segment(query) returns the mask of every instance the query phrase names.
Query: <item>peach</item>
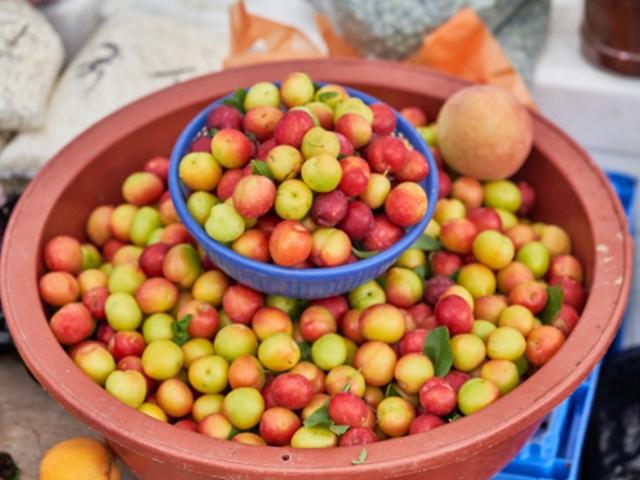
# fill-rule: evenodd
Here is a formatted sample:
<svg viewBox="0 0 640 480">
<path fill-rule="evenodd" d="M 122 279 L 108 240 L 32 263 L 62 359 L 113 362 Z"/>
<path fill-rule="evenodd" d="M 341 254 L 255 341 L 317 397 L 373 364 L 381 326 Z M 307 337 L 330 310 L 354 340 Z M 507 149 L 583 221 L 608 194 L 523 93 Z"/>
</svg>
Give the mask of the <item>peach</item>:
<svg viewBox="0 0 640 480">
<path fill-rule="evenodd" d="M 163 260 L 163 275 L 169 280 L 184 288 L 191 287 L 200 274 L 202 268 L 200 258 L 194 247 L 188 244 L 181 243 L 173 246 L 166 254 Z"/>
<path fill-rule="evenodd" d="M 330 267 L 342 265 L 346 263 L 352 251 L 351 241 L 347 234 L 341 230 L 334 228 L 321 228 L 312 233 L 312 248 L 310 258 L 315 265 L 323 267 Z"/>
<path fill-rule="evenodd" d="M 165 188 L 162 180 L 157 176 L 148 172 L 137 172 L 128 176 L 125 180 L 122 186 L 122 195 L 126 202 L 136 206 L 150 205 L 156 202 L 160 197 Z"/>
<path fill-rule="evenodd" d="M 497 323 L 500 314 L 507 306 L 507 298 L 502 295 L 496 295 L 489 295 L 480 297 L 475 299 L 474 308 L 474 312 L 475 318 L 486 320 L 492 323 Z"/>
<path fill-rule="evenodd" d="M 400 357 L 397 362 L 394 371 L 394 376 L 398 383 L 399 387 L 409 394 L 413 394 L 418 393 L 422 385 L 428 380 L 434 376 L 434 369 L 432 363 L 429 358 L 424 355 L 420 352 L 408 353 Z"/>
<path fill-rule="evenodd" d="M 450 219 L 441 226 L 440 237 L 443 246 L 448 250 L 457 253 L 465 254 L 471 252 L 473 243 L 477 233 L 475 225 L 469 220 L 465 218 Z"/>
<path fill-rule="evenodd" d="M 398 308 L 389 304 L 372 305 L 364 310 L 360 316 L 360 326 L 365 339 L 371 341 L 379 341 L 391 344 L 400 340 L 403 336 L 405 332 L 405 322 L 404 317 Z"/>
<path fill-rule="evenodd" d="M 313 387 L 311 383 L 305 376 L 298 374 L 289 372 L 278 375 L 271 384 L 271 394 L 275 403 L 279 406 L 293 410 L 298 410 L 303 408 L 310 402 L 313 395 Z"/>
<path fill-rule="evenodd" d="M 413 434 L 422 433 L 429 431 L 440 426 L 444 425 L 445 423 L 441 418 L 435 415 L 429 414 L 423 414 L 414 418 L 410 426 L 409 431 L 409 435 Z"/>
<path fill-rule="evenodd" d="M 103 246 L 112 236 L 111 231 L 109 227 L 111 218 L 114 208 L 109 205 L 104 205 L 95 208 L 88 217 L 86 225 L 86 232 L 90 241 L 96 245 Z"/>
<path fill-rule="evenodd" d="M 228 440 L 231 436 L 233 432 L 233 426 L 225 417 L 222 413 L 214 413 L 204 418 L 198 425 L 198 432 L 210 437 L 222 440 Z"/>
<path fill-rule="evenodd" d="M 400 308 L 408 308 L 415 304 L 422 298 L 423 292 L 423 281 L 414 271 L 405 268 L 393 267 L 386 273 L 385 291 L 388 302 Z"/>
<path fill-rule="evenodd" d="M 400 240 L 405 235 L 405 230 L 391 222 L 387 216 L 383 214 L 379 214 L 374 216 L 373 226 L 363 240 L 363 245 L 366 250 L 371 251 L 381 251 L 386 249 Z"/>
<path fill-rule="evenodd" d="M 156 400 L 163 411 L 172 417 L 181 417 L 187 415 L 191 411 L 193 404 L 193 395 L 188 386 L 176 378 L 172 378 L 163 381 L 158 388 L 156 395 Z"/>
<path fill-rule="evenodd" d="M 369 106 L 373 114 L 372 130 L 376 135 L 381 136 L 389 135 L 395 130 L 397 121 L 394 111 L 387 105 L 383 103 L 377 103 Z"/>
<path fill-rule="evenodd" d="M 373 171 L 379 173 L 383 173 L 388 171 L 393 173 L 401 170 L 407 161 L 408 155 L 408 149 L 402 140 L 396 137 L 388 136 L 382 136 L 372 140 L 367 149 L 367 158 Z"/>
<path fill-rule="evenodd" d="M 547 362 L 559 349 L 565 341 L 565 336 L 561 330 L 551 325 L 543 325 L 533 329 L 527 340 L 526 353 L 527 360 L 534 366 L 541 366 Z"/>
<path fill-rule="evenodd" d="M 404 108 L 400 110 L 400 114 L 404 117 L 415 127 L 421 127 L 427 125 L 427 117 L 425 113 L 421 108 L 414 106 L 410 106 Z"/>
<path fill-rule="evenodd" d="M 242 113 L 234 107 L 223 104 L 212 110 L 207 117 L 206 124 L 209 129 L 216 128 L 214 129 L 233 128 L 239 130 L 242 124 Z"/>
<path fill-rule="evenodd" d="M 579 283 L 583 282 L 584 278 L 582 266 L 579 260 L 571 255 L 565 254 L 553 257 L 550 262 L 549 269 L 547 274 L 550 280 L 552 280 L 558 277 L 566 277 L 571 278 Z"/>
<path fill-rule="evenodd" d="M 223 294 L 229 286 L 231 281 L 223 272 L 216 270 L 211 270 L 201 274 L 194 283 L 191 291 L 193 298 L 210 304 L 215 307 L 219 307 L 222 303 Z"/>
<path fill-rule="evenodd" d="M 305 134 L 314 127 L 314 123 L 310 114 L 302 110 L 294 110 L 286 113 L 276 126 L 274 132 L 274 138 L 277 145 L 289 145 L 298 149 L 301 147 Z"/>
<path fill-rule="evenodd" d="M 329 402 L 328 411 L 331 418 L 337 425 L 347 425 L 350 427 L 360 427 L 364 426 L 369 414 L 368 406 L 361 398 L 349 392 L 339 392 L 332 396 Z"/>
<path fill-rule="evenodd" d="M 70 355 L 75 364 L 96 383 L 103 386 L 107 378 L 116 368 L 116 364 L 114 359 L 110 352 L 100 343 L 91 341 L 86 341 L 75 346 Z"/>
<path fill-rule="evenodd" d="M 113 211 L 110 220 L 110 231 L 115 238 L 123 242 L 130 242 L 130 231 L 133 220 L 138 210 L 136 206 L 128 203 L 124 203 L 117 206 Z"/>
<path fill-rule="evenodd" d="M 482 186 L 476 178 L 462 176 L 452 182 L 451 195 L 454 198 L 462 201 L 468 210 L 482 206 L 483 192 Z"/>
<path fill-rule="evenodd" d="M 340 438 L 339 446 L 346 446 L 365 445 L 377 442 L 378 438 L 374 431 L 368 428 L 362 427 L 357 427 L 351 428 Z"/>
<path fill-rule="evenodd" d="M 260 307 L 254 314 L 251 321 L 252 328 L 259 340 L 263 340 L 272 334 L 282 332 L 291 335 L 293 332 L 293 325 L 288 315 L 283 311 L 278 308 L 266 306 L 264 307 Z"/>
<path fill-rule="evenodd" d="M 116 361 L 128 356 L 140 357 L 145 349 L 145 341 L 142 335 L 136 331 L 117 331 L 109 340 L 107 347 L 110 353 L 112 354 Z"/>
<path fill-rule="evenodd" d="M 313 245 L 313 240 L 311 235 L 305 227 L 301 223 L 291 220 L 286 220 L 279 223 L 274 230 L 270 237 L 269 244 L 269 251 L 274 263 L 283 266 L 293 266 L 302 263 L 308 258 L 311 253 Z"/>
<path fill-rule="evenodd" d="M 467 217 L 474 225 L 479 233 L 486 230 L 492 230 L 501 231 L 503 226 L 501 218 L 494 208 L 477 207 L 470 210 Z"/>
<path fill-rule="evenodd" d="M 311 383 L 313 395 L 314 394 L 324 391 L 325 383 L 325 375 L 323 371 L 314 364 L 307 361 L 302 361 L 290 370 L 290 373 L 299 374 L 306 378 Z"/>
<path fill-rule="evenodd" d="M 339 223 L 346 216 L 348 209 L 348 200 L 344 193 L 337 189 L 327 193 L 320 194 L 315 196 L 311 211 L 311 218 L 315 225 L 322 227 L 332 227 Z"/>
<path fill-rule="evenodd" d="M 96 439 L 84 437 L 77 437 L 60 442 L 47 451 L 40 464 L 40 480 L 66 480 L 74 478 L 80 471 L 84 479 L 101 480 L 120 480 L 121 476 L 116 458 L 104 444 Z"/>
<path fill-rule="evenodd" d="M 253 260 L 261 262 L 268 262 L 270 258 L 268 245 L 269 241 L 268 235 L 262 231 L 257 229 L 248 229 L 231 244 L 231 248 L 237 253 Z"/>
<path fill-rule="evenodd" d="M 419 393 L 420 403 L 424 413 L 440 416 L 444 416 L 450 413 L 456 407 L 456 393 L 453 387 L 445 380 L 439 377 L 433 377 L 426 381 L 421 387 Z"/>
<path fill-rule="evenodd" d="M 179 321 L 189 314 L 191 316 L 187 330 L 190 338 L 213 338 L 219 327 L 219 318 L 216 309 L 207 303 L 196 300 L 192 300 L 179 308 L 177 318 Z"/>
<path fill-rule="evenodd" d="M 400 397 L 387 397 L 378 406 L 376 410 L 378 426 L 385 435 L 392 437 L 397 437 L 406 435 L 415 416 L 415 411 L 412 405 L 406 400 Z"/>
<path fill-rule="evenodd" d="M 245 324 L 249 324 L 255 313 L 263 306 L 264 302 L 262 294 L 244 285 L 237 284 L 228 288 L 225 292 L 223 296 L 222 304 L 225 312 L 233 322 Z"/>
<path fill-rule="evenodd" d="M 440 110 L 437 120 L 438 145 L 447 164 L 458 173 L 481 180 L 489 180 L 505 178 L 514 174 L 523 164 L 531 150 L 533 135 L 532 121 L 526 109 L 514 96 L 502 89 L 491 86 L 473 86 L 460 90 L 448 98 Z"/>
<path fill-rule="evenodd" d="M 259 428 L 260 435 L 269 445 L 282 446 L 289 444 L 293 435 L 301 426 L 300 420 L 296 414 L 287 408 L 279 407 L 273 407 L 265 410 L 260 421 Z"/>
<path fill-rule="evenodd" d="M 455 285 L 455 282 L 449 277 L 440 275 L 436 275 L 425 282 L 424 291 L 424 300 L 431 306 L 435 306 L 442 295 L 449 287 Z"/>
<path fill-rule="evenodd" d="M 534 281 L 529 281 L 517 285 L 509 292 L 509 302 L 513 305 L 520 305 L 530 310 L 534 315 L 542 311 L 547 302 L 547 290 L 545 285 L 540 282 Z"/>
<path fill-rule="evenodd" d="M 337 330 L 336 320 L 330 311 L 325 307 L 318 305 L 313 305 L 306 308 L 303 312 L 300 318 L 300 331 L 303 339 L 308 342 L 313 342 L 326 333 L 335 333 Z"/>
<path fill-rule="evenodd" d="M 365 340 L 361 332 L 359 321 L 361 311 L 357 309 L 347 310 L 341 320 L 340 331 L 344 336 L 357 344 L 361 344 L 365 342 Z"/>
<path fill-rule="evenodd" d="M 94 332 L 95 323 L 88 309 L 81 303 L 69 303 L 60 308 L 51 318 L 49 322 L 50 327 L 55 337 L 61 344 L 69 346 L 74 345 L 89 337 Z"/>
<path fill-rule="evenodd" d="M 223 174 L 220 179 L 216 189 L 216 194 L 220 201 L 224 201 L 232 196 L 236 185 L 239 181 L 239 180 L 245 176 L 244 170 L 238 168 L 226 170 Z"/>
<path fill-rule="evenodd" d="M 82 300 L 83 305 L 87 308 L 91 315 L 93 317 L 98 320 L 103 320 L 106 318 L 105 311 L 105 306 L 106 300 L 109 295 L 108 287 L 102 286 L 100 287 L 96 287 L 89 290 L 83 295 Z"/>
<path fill-rule="evenodd" d="M 247 112 L 243 119 L 243 128 L 246 133 L 254 135 L 256 139 L 262 142 L 272 136 L 277 124 L 284 115 L 282 111 L 276 107 L 268 105 L 261 105 Z"/>
<path fill-rule="evenodd" d="M 527 265 L 518 261 L 513 261 L 505 267 L 498 271 L 497 276 L 497 280 L 498 290 L 503 293 L 508 295 L 514 287 L 520 284 L 535 280 L 534 275 Z"/>
<path fill-rule="evenodd" d="M 331 396 L 341 392 L 347 391 L 359 397 L 364 395 L 366 387 L 365 379 L 363 375 L 350 365 L 339 365 L 330 370 L 327 374 L 325 379 L 324 388 Z"/>
<path fill-rule="evenodd" d="M 333 117 L 333 110 L 327 104 L 316 101 L 308 103 L 305 106 L 309 113 L 317 119 L 319 125 L 323 128 L 328 130 L 332 130 L 334 126 Z"/>
<path fill-rule="evenodd" d="M 469 305 L 462 297 L 455 295 L 451 295 L 441 299 L 437 304 L 435 310 L 435 317 L 438 324 L 447 327 L 451 335 L 456 335 L 462 333 L 467 333 L 471 332 L 473 321 L 473 314 Z"/>
<path fill-rule="evenodd" d="M 253 147 L 247 136 L 238 130 L 225 128 L 218 131 L 211 140 L 211 152 L 216 162 L 226 169 L 237 168 L 244 166 L 249 160 L 253 151 Z"/>
<path fill-rule="evenodd" d="M 112 258 L 111 267 L 108 272 L 111 276 L 116 267 L 126 264 L 130 264 L 134 266 L 138 266 L 138 260 L 142 253 L 143 249 L 140 247 L 133 245 L 124 245 L 116 251 Z"/>
<path fill-rule="evenodd" d="M 407 156 L 406 164 L 399 170 L 394 173 L 395 179 L 402 182 L 408 181 L 413 182 L 420 182 L 429 174 L 429 165 L 425 157 L 421 153 L 416 150 L 410 150 Z"/>
<path fill-rule="evenodd" d="M 303 161 L 303 157 L 299 150 L 289 145 L 278 145 L 271 149 L 265 159 L 271 173 L 276 181 L 281 182 L 295 177 L 300 171 Z"/>
<path fill-rule="evenodd" d="M 108 286 L 110 293 L 123 292 L 131 294 L 134 294 L 146 279 L 146 277 L 140 267 L 134 263 L 124 263 L 115 266 L 108 280 Z"/>
<path fill-rule="evenodd" d="M 78 275 L 77 280 L 79 287 L 81 296 L 83 295 L 88 291 L 94 288 L 100 287 L 104 287 L 108 285 L 108 274 L 102 270 L 96 269 L 89 269 L 85 270 Z"/>
<path fill-rule="evenodd" d="M 66 304 L 74 302 L 78 299 L 80 292 L 80 287 L 78 282 L 74 276 L 69 273 L 60 271 L 57 271 L 47 273 L 40 278 L 38 283 L 40 296 L 46 303 L 52 306 L 62 306 Z"/>
<path fill-rule="evenodd" d="M 390 220 L 397 225 L 404 227 L 409 227 L 421 221 L 427 210 L 427 197 L 425 191 L 417 183 L 411 182 L 403 182 L 392 189 L 385 200 L 385 212 Z"/>
<path fill-rule="evenodd" d="M 144 171 L 155 174 L 159 178 L 166 183 L 168 179 L 169 163 L 169 159 L 161 156 L 153 157 L 146 162 L 143 168 Z"/>
<path fill-rule="evenodd" d="M 559 312 L 556 317 L 552 320 L 551 325 L 552 325 L 564 333 L 567 337 L 575 327 L 579 319 L 579 316 L 576 310 L 571 306 L 567 304 L 563 304 L 561 307 Z"/>
<path fill-rule="evenodd" d="M 383 342 L 379 341 L 369 341 L 360 346 L 356 352 L 354 360 L 354 367 L 360 370 L 366 381 L 367 385 L 377 387 L 383 386 L 389 383 L 393 378 L 394 370 L 397 359 L 395 352 L 390 346 Z"/>
<path fill-rule="evenodd" d="M 511 240 L 516 250 L 518 250 L 527 243 L 535 241 L 539 238 L 531 226 L 526 224 L 517 224 L 516 226 L 512 227 L 505 232 L 506 236 Z"/>
<path fill-rule="evenodd" d="M 357 149 L 358 149 L 368 144 L 372 137 L 372 124 L 359 115 L 354 113 L 350 113 L 341 116 L 335 125 L 335 131 L 345 136 L 348 141 Z"/>
<path fill-rule="evenodd" d="M 334 122 L 337 122 L 342 116 L 350 114 L 357 114 L 371 124 L 373 121 L 373 114 L 370 108 L 365 104 L 363 100 L 354 97 L 350 97 L 338 102 L 334 109 Z"/>
<path fill-rule="evenodd" d="M 254 218 L 260 217 L 269 211 L 274 204 L 276 193 L 276 189 L 274 183 L 266 177 L 259 175 L 249 175 L 240 179 L 236 185 L 233 194 L 234 207 L 243 217 Z"/>
<path fill-rule="evenodd" d="M 60 271 L 75 274 L 81 270 L 83 265 L 83 257 L 80 243 L 74 238 L 69 236 L 61 235 L 48 240 L 44 248 L 44 261 L 48 269 L 52 271 Z"/>
<path fill-rule="evenodd" d="M 163 262 L 167 253 L 171 248 L 171 246 L 165 243 L 156 243 L 145 248 L 138 259 L 138 264 L 147 277 L 161 277 L 163 274 Z"/>
<path fill-rule="evenodd" d="M 582 285 L 572 278 L 568 277 L 555 277 L 548 283 L 553 286 L 561 286 L 564 295 L 563 298 L 564 303 L 569 305 L 579 312 L 582 310 L 586 301 L 586 291 Z"/>
<path fill-rule="evenodd" d="M 144 314 L 150 314 L 170 311 L 176 304 L 178 296 L 178 290 L 173 283 L 161 277 L 155 277 L 144 281 L 139 287 L 135 293 L 136 300 Z"/>
</svg>

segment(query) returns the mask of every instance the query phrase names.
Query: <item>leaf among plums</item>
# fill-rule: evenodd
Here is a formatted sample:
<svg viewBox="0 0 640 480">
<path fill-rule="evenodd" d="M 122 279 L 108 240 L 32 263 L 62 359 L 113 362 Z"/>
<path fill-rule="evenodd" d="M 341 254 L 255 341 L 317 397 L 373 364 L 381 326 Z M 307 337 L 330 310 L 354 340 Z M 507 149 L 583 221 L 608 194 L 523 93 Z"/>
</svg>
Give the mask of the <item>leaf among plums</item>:
<svg viewBox="0 0 640 480">
<path fill-rule="evenodd" d="M 429 235 L 423 234 L 410 248 L 420 249 L 426 251 L 436 251 L 441 249 L 441 245 L 439 241 Z"/>
<path fill-rule="evenodd" d="M 547 301 L 544 308 L 540 314 L 540 320 L 545 324 L 550 324 L 557 316 L 562 306 L 564 298 L 564 291 L 559 285 L 547 287 Z"/>
<path fill-rule="evenodd" d="M 309 343 L 302 341 L 298 342 L 297 342 L 300 352 L 300 361 L 309 361 L 311 358 L 311 347 Z"/>
<path fill-rule="evenodd" d="M 266 162 L 258 160 L 252 160 L 250 162 L 252 174 L 257 175 L 265 176 L 271 180 L 275 179 L 274 178 Z"/>
<path fill-rule="evenodd" d="M 376 251 L 366 251 L 360 250 L 354 247 L 352 247 L 352 251 L 355 256 L 360 259 L 364 259 L 369 258 L 380 252 Z"/>
<path fill-rule="evenodd" d="M 227 98 L 223 100 L 223 104 L 230 106 L 235 108 L 244 114 L 244 102 L 246 95 L 246 90 L 239 88 L 232 95 Z"/>
<path fill-rule="evenodd" d="M 385 394 L 385 398 L 392 397 L 399 397 L 400 395 L 396 387 L 393 383 L 389 383 L 386 389 Z"/>
<path fill-rule="evenodd" d="M 351 460 L 352 465 L 360 465 L 364 463 L 366 461 L 368 453 L 366 449 L 362 449 L 359 453 L 358 458 L 356 459 Z"/>
<path fill-rule="evenodd" d="M 329 414 L 329 403 L 328 401 L 313 412 L 302 424 L 306 427 L 330 427 L 333 422 Z"/>
<path fill-rule="evenodd" d="M 447 417 L 447 421 L 450 422 L 454 422 L 462 418 L 462 416 L 459 412 L 455 411 Z"/>
<path fill-rule="evenodd" d="M 444 325 L 433 329 L 427 336 L 423 348 L 423 353 L 433 362 L 435 375 L 439 377 L 445 377 L 449 372 L 453 363 L 453 358 L 448 329 Z"/>
<path fill-rule="evenodd" d="M 313 412 L 302 424 L 306 427 L 320 427 L 328 429 L 339 436 L 343 435 L 348 430 L 349 426 L 347 425 L 337 425 L 331 418 L 329 414 L 329 400 Z"/>
<path fill-rule="evenodd" d="M 417 267 L 412 270 L 422 279 L 425 279 L 428 273 L 428 269 L 427 265 L 421 265 Z"/>
<path fill-rule="evenodd" d="M 338 96 L 338 92 L 332 91 L 322 92 L 318 97 L 319 102 L 325 102 L 337 96 Z"/>
<path fill-rule="evenodd" d="M 193 316 L 189 314 L 180 319 L 172 324 L 172 328 L 174 335 L 174 340 L 177 345 L 181 346 L 188 341 L 190 337 L 188 333 L 188 327 L 190 322 Z"/>
<path fill-rule="evenodd" d="M 334 423 L 331 423 L 333 424 L 329 426 L 329 430 L 339 436 L 343 435 L 349 429 L 349 425 L 338 425 Z"/>
<path fill-rule="evenodd" d="M 215 128 L 212 128 L 208 130 L 209 137 L 213 138 L 218 132 L 219 130 Z"/>
</svg>

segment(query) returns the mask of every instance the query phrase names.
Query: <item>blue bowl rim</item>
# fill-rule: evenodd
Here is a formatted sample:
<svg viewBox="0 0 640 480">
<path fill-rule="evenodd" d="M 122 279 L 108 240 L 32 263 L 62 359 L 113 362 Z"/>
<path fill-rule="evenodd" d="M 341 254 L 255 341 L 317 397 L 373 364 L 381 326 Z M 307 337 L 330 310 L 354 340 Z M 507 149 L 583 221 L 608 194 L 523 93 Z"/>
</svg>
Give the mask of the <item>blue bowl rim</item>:
<svg viewBox="0 0 640 480">
<path fill-rule="evenodd" d="M 429 167 L 429 174 L 420 184 L 427 193 L 428 205 L 427 211 L 421 221 L 407 229 L 405 235 L 397 242 L 388 248 L 368 258 L 359 260 L 350 264 L 333 267 L 294 269 L 256 261 L 235 252 L 227 246 L 211 238 L 200 224 L 196 222 L 188 210 L 182 185 L 179 179 L 179 162 L 188 151 L 193 140 L 201 131 L 211 110 L 223 104 L 224 100 L 230 97 L 234 91 L 214 101 L 198 113 L 183 130 L 175 143 L 170 156 L 169 181 L 170 195 L 177 213 L 189 232 L 209 255 L 209 251 L 214 251 L 226 261 L 235 264 L 234 267 L 253 271 L 260 275 L 280 278 L 285 277 L 290 281 L 325 281 L 338 276 L 342 278 L 360 273 L 366 269 L 391 263 L 406 250 L 421 236 L 433 214 L 439 193 L 437 166 L 430 149 L 412 124 L 392 108 L 397 120 L 396 131 L 406 138 L 427 160 Z M 350 96 L 361 99 L 365 104 L 386 103 L 374 97 L 355 89 L 343 86 Z M 315 83 L 322 86 L 327 84 L 323 82 Z M 278 86 L 280 82 L 270 82 Z"/>
</svg>

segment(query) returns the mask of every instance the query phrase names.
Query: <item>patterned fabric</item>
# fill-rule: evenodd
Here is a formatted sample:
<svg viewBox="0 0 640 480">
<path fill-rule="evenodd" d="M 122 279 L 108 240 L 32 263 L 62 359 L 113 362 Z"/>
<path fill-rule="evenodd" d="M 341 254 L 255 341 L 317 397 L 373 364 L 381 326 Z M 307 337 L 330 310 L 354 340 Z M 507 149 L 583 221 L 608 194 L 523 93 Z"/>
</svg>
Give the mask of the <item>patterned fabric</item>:
<svg viewBox="0 0 640 480">
<path fill-rule="evenodd" d="M 431 31 L 461 8 L 467 6 L 472 7 L 495 34 L 510 60 L 525 78 L 530 78 L 533 65 L 543 43 L 550 6 L 550 0 L 307 0 L 329 18 L 337 32 L 364 56 L 397 60 L 403 59 L 418 48 L 425 34 Z"/>
</svg>

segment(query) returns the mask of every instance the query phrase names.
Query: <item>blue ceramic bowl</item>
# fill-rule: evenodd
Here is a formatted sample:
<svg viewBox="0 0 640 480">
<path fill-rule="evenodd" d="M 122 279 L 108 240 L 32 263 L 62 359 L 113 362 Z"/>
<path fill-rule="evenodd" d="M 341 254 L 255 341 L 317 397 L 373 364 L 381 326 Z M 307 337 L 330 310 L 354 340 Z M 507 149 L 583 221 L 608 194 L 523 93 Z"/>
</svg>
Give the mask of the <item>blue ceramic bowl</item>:
<svg viewBox="0 0 640 480">
<path fill-rule="evenodd" d="M 174 146 L 170 160 L 169 185 L 171 197 L 178 215 L 190 233 L 202 247 L 214 263 L 223 271 L 238 282 L 265 293 L 303 299 L 322 298 L 345 293 L 385 272 L 405 250 L 409 248 L 422 234 L 432 216 L 438 196 L 438 182 L 437 167 L 430 150 L 420 135 L 410 123 L 394 110 L 397 120 L 396 132 L 403 136 L 427 159 L 429 166 L 429 176 L 420 183 L 428 195 L 428 208 L 423 220 L 406 230 L 406 235 L 399 241 L 387 249 L 371 257 L 346 265 L 328 268 L 294 269 L 255 261 L 240 255 L 231 249 L 208 236 L 203 227 L 198 224 L 187 209 L 186 200 L 188 191 L 179 178 L 179 162 L 189 151 L 190 144 L 204 128 L 209 112 L 224 102 L 223 97 L 202 110 L 188 125 L 182 132 Z M 380 100 L 356 90 L 346 88 L 350 96 L 359 98 L 367 104 L 380 103 Z"/>
</svg>

